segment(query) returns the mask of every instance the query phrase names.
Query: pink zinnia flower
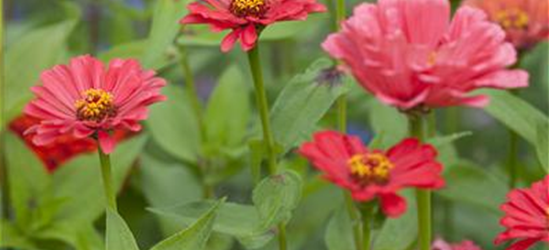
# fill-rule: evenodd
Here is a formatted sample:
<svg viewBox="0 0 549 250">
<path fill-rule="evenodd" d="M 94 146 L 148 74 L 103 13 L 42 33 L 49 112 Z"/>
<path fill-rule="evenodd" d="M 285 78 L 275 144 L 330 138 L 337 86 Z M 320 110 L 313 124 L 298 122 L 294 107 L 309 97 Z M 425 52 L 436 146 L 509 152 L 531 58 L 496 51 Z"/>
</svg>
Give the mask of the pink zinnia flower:
<svg viewBox="0 0 549 250">
<path fill-rule="evenodd" d="M 505 212 L 505 216 L 500 221 L 501 225 L 508 229 L 499 235 L 495 240 L 495 244 L 500 244 L 506 241 L 517 240 L 514 244 L 510 246 L 507 250 L 522 250 L 527 249 L 534 244 L 541 241 L 549 245 L 549 175 L 542 180 L 533 184 L 530 188 L 512 190 L 508 195 L 508 202 L 502 205 L 501 209 Z"/>
<path fill-rule="evenodd" d="M 469 7 L 460 8 L 450 23 L 450 7 L 447 0 L 379 0 L 377 4 L 364 3 L 355 8 L 353 16 L 342 23 L 342 31 L 330 35 L 323 44 L 323 48 L 334 57 L 342 60 L 363 87 L 385 103 L 406 110 L 417 107 L 428 108 L 461 105 L 473 106 L 477 107 L 486 105 L 489 99 L 484 96 L 469 96 L 468 93 L 479 88 L 493 88 L 504 89 L 528 86 L 528 74 L 522 70 L 506 70 L 505 67 L 512 65 L 516 62 L 516 52 L 513 46 L 505 41 L 505 33 L 499 26 L 488 21 L 485 14 L 480 10 Z"/>
<path fill-rule="evenodd" d="M 508 41 L 512 42 L 518 50 L 522 50 L 529 49 L 539 42 L 549 38 L 549 0 L 466 0 L 463 4 L 481 8 L 486 12 L 491 20 L 499 24 L 506 32 Z"/>
<path fill-rule="evenodd" d="M 436 239 L 432 246 L 432 250 L 482 250 L 479 246 L 475 245 L 472 241 L 467 240 L 460 243 L 455 244 L 451 244 L 441 239 Z"/>
<path fill-rule="evenodd" d="M 71 134 L 76 138 L 96 137 L 102 150 L 106 153 L 111 153 L 115 145 L 115 141 L 109 132 L 115 129 L 125 129 L 136 132 L 140 130 L 141 126 L 138 122 L 147 118 L 148 112 L 147 106 L 166 99 L 160 93 L 160 89 L 166 84 L 165 80 L 154 76 L 156 72 L 142 69 L 138 61 L 134 60 L 113 59 L 106 69 L 103 63 L 96 59 L 86 55 L 72 59 L 69 65 L 59 65 L 43 72 L 40 78 L 42 85 L 31 87 L 37 98 L 29 103 L 25 109 L 25 113 L 40 120 L 39 124 L 30 127 L 25 133 L 34 135 L 32 142 L 37 145 L 45 145 L 53 142 L 62 135 Z"/>
<path fill-rule="evenodd" d="M 302 20 L 306 20 L 308 13 L 326 11 L 325 7 L 314 0 L 203 0 L 205 1 L 195 2 L 188 5 L 189 14 L 181 20 L 181 24 L 209 24 L 213 31 L 217 32 L 222 30 L 229 29 L 233 30 L 223 39 L 221 46 L 221 51 L 226 52 L 232 49 L 236 41 L 240 40 L 241 46 L 244 51 L 248 51 L 254 47 L 257 40 L 259 31 L 269 25 L 279 21 Z"/>
<path fill-rule="evenodd" d="M 333 131 L 325 131 L 314 134 L 314 141 L 303 143 L 298 152 L 306 158 L 318 169 L 323 172 L 326 179 L 350 191 L 354 200 L 366 202 L 379 198 L 383 212 L 389 217 L 397 217 L 406 211 L 406 200 L 396 193 L 401 189 L 412 187 L 426 189 L 439 189 L 445 184 L 441 176 L 442 166 L 436 159 L 437 151 L 430 145 L 423 145 L 416 139 L 406 139 L 386 151 L 370 149 L 364 146 L 358 137 L 346 135 Z"/>
</svg>

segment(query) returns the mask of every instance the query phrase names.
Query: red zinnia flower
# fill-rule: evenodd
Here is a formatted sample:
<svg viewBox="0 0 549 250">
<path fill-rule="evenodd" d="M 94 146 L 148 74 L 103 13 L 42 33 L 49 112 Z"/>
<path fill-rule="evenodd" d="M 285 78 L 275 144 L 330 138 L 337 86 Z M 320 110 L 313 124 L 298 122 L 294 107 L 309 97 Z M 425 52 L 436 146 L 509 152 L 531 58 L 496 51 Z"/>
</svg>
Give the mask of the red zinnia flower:
<svg viewBox="0 0 549 250">
<path fill-rule="evenodd" d="M 437 239 L 433 244 L 432 246 L 432 250 L 482 250 L 479 246 L 475 245 L 472 241 L 464 241 L 460 243 L 456 244 L 450 244 L 441 239 Z"/>
<path fill-rule="evenodd" d="M 306 142 L 299 148 L 299 153 L 305 157 L 317 168 L 324 173 L 324 177 L 334 183 L 351 191 L 352 196 L 355 200 L 363 202 L 379 198 L 381 202 L 381 207 L 385 214 L 391 217 L 400 216 L 406 209 L 406 201 L 396 193 L 403 188 L 412 187 L 428 189 L 439 189 L 445 184 L 441 176 L 442 166 L 436 159 L 437 152 L 431 145 L 423 145 L 416 139 L 406 139 L 385 152 L 380 150 L 372 150 L 364 146 L 358 137 L 345 135 L 334 131 L 324 131 L 314 134 L 314 142 Z"/>
<path fill-rule="evenodd" d="M 17 134 L 34 153 L 40 158 L 47 170 L 51 173 L 55 171 L 60 166 L 65 162 L 81 154 L 95 151 L 97 148 L 96 142 L 90 138 L 77 138 L 70 134 L 61 135 L 51 144 L 40 146 L 35 145 L 32 141 L 32 135 L 24 135 L 24 132 L 31 127 L 40 124 L 40 120 L 27 115 L 23 115 L 10 122 L 9 126 L 10 130 Z M 117 143 L 134 135 L 134 133 L 123 130 L 115 130 L 113 134 L 114 139 Z"/>
<path fill-rule="evenodd" d="M 495 244 L 500 244 L 505 241 L 517 239 L 517 241 L 506 250 L 522 250 L 527 249 L 532 245 L 540 241 L 549 243 L 549 174 L 545 179 L 535 183 L 529 188 L 512 190 L 508 195 L 508 202 L 502 205 L 501 209 L 505 212 L 505 216 L 501 219 L 500 224 L 508 229 L 504 232 L 499 234 L 495 241 Z"/>
<path fill-rule="evenodd" d="M 487 20 L 485 14 L 480 10 L 469 7 L 460 8 L 450 23 L 450 6 L 447 0 L 379 0 L 377 4 L 364 3 L 356 7 L 352 17 L 343 22 L 341 31 L 329 36 L 322 46 L 331 56 L 342 60 L 363 87 L 385 103 L 405 110 L 423 106 L 428 108 L 459 105 L 478 106 L 486 105 L 488 100 L 486 96 L 468 96 L 469 93 L 479 88 L 493 88 L 504 89 L 528 86 L 528 73 L 523 70 L 506 70 L 505 67 L 512 65 L 516 62 L 516 52 L 513 46 L 505 41 L 505 33 L 499 26 Z"/>
<path fill-rule="evenodd" d="M 508 41 L 512 42 L 518 50 L 522 50 L 531 48 L 538 42 L 549 39 L 549 0 L 468 0 L 463 3 L 466 5 L 482 8 L 486 12 L 491 20 L 499 24 L 506 32 Z"/>
<path fill-rule="evenodd" d="M 205 0 L 202 2 L 195 2 L 188 5 L 190 13 L 180 21 L 183 24 L 209 24 L 214 32 L 229 29 L 233 30 L 222 40 L 221 49 L 224 52 L 231 50 L 237 40 L 240 40 L 241 46 L 244 51 L 248 51 L 254 47 L 258 36 L 258 29 L 261 29 L 270 24 L 281 21 L 300 20 L 305 20 L 308 14 L 314 12 L 323 12 L 327 8 L 313 0 Z"/>
<path fill-rule="evenodd" d="M 72 59 L 69 65 L 59 65 L 42 73 L 40 78 L 43 85 L 33 87 L 32 91 L 36 94 L 37 98 L 29 103 L 25 109 L 25 113 L 39 119 L 40 123 L 29 128 L 25 133 L 34 135 L 33 143 L 37 145 L 45 145 L 53 142 L 62 135 L 71 134 L 76 138 L 84 138 L 96 135 L 101 149 L 108 154 L 114 149 L 115 141 L 108 132 L 117 129 L 126 129 L 135 132 L 141 130 L 140 120 L 146 119 L 148 112 L 147 106 L 166 99 L 160 93 L 160 89 L 166 84 L 165 80 L 155 77 L 155 72 L 151 70 L 143 70 L 137 60 L 113 59 L 106 70 L 102 62 L 89 56 L 81 56 Z"/>
</svg>

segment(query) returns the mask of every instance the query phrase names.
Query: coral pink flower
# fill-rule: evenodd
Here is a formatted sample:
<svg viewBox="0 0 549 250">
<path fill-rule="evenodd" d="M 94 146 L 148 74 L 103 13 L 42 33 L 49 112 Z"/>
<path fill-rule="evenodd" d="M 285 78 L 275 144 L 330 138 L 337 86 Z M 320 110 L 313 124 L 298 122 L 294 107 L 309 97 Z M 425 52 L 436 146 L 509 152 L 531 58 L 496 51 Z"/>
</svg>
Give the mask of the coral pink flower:
<svg viewBox="0 0 549 250">
<path fill-rule="evenodd" d="M 305 157 L 317 168 L 324 173 L 324 177 L 330 181 L 350 191 L 354 199 L 361 202 L 370 201 L 379 198 L 383 212 L 389 217 L 397 217 L 406 211 L 406 201 L 396 193 L 403 188 L 413 187 L 427 189 L 439 189 L 445 184 L 441 176 L 442 166 L 436 159 L 437 152 L 431 145 L 421 145 L 417 139 L 406 139 L 386 151 L 369 149 L 363 145 L 358 137 L 346 135 L 333 131 L 325 131 L 314 134 L 314 141 L 303 143 L 298 152 Z"/>
<path fill-rule="evenodd" d="M 254 47 L 258 37 L 259 30 L 273 23 L 281 21 L 300 20 L 305 20 L 308 14 L 314 12 L 322 12 L 327 11 L 325 7 L 314 0 L 205 0 L 202 2 L 195 2 L 188 5 L 189 14 L 181 20 L 181 24 L 210 24 L 212 31 L 216 32 L 227 29 L 233 30 L 222 40 L 221 49 L 224 52 L 231 50 L 237 40 L 240 40 L 241 46 L 244 51 L 248 51 Z"/>
<path fill-rule="evenodd" d="M 441 239 L 437 239 L 433 244 L 432 246 L 432 250 L 482 250 L 479 246 L 475 245 L 472 241 L 464 241 L 460 243 L 456 244 L 450 244 Z"/>
<path fill-rule="evenodd" d="M 549 174 L 545 179 L 535 183 L 529 189 L 516 189 L 511 191 L 508 195 L 508 202 L 502 205 L 501 208 L 505 213 L 505 215 L 500 222 L 507 230 L 499 235 L 495 240 L 495 244 L 500 244 L 505 241 L 518 240 L 506 250 L 522 250 L 527 249 L 534 244 L 541 241 L 549 246 Z"/>
<path fill-rule="evenodd" d="M 461 105 L 473 106 L 477 107 L 487 105 L 488 98 L 484 96 L 469 96 L 468 93 L 479 88 L 493 88 L 504 89 L 528 86 L 528 74 L 522 70 L 506 70 L 505 67 L 514 64 L 516 60 L 516 52 L 513 46 L 505 41 L 505 33 L 499 26 L 486 20 L 486 15 L 480 10 L 469 7 L 460 8 L 450 23 L 450 7 L 447 0 L 379 0 L 377 4 L 363 3 L 356 7 L 352 17 L 342 23 L 342 31 L 330 35 L 322 45 L 325 50 L 334 57 L 342 60 L 363 87 L 385 103 L 406 110 L 418 107 L 428 108 Z"/>
<path fill-rule="evenodd" d="M 42 85 L 31 88 L 37 97 L 26 106 L 25 113 L 40 120 L 39 124 L 29 128 L 25 133 L 34 135 L 33 142 L 37 145 L 45 145 L 53 142 L 62 135 L 71 134 L 76 138 L 97 137 L 101 148 L 106 154 L 111 153 L 115 145 L 115 141 L 109 133 L 115 129 L 125 129 L 136 132 L 140 130 L 141 126 L 138 122 L 145 119 L 148 115 L 148 105 L 164 100 L 166 98 L 160 94 L 160 89 L 167 83 L 163 79 L 156 77 L 154 71 L 143 70 L 136 60 L 113 59 L 106 69 L 100 60 L 87 56 L 81 56 L 72 59 L 69 65 L 59 65 L 43 72 L 40 77 Z"/>
<path fill-rule="evenodd" d="M 27 129 L 40 123 L 39 119 L 31 117 L 27 115 L 22 115 L 9 123 L 10 130 L 20 137 L 25 143 L 41 160 L 49 173 L 51 173 L 58 169 L 63 163 L 81 154 L 93 152 L 97 150 L 97 146 L 93 139 L 87 137 L 85 138 L 76 138 L 71 134 L 62 135 L 56 138 L 54 142 L 46 145 L 40 146 L 35 145 L 32 141 L 33 135 L 24 135 L 24 133 Z M 133 136 L 135 133 L 124 130 L 115 130 L 113 133 L 113 137 L 116 142 L 120 142 Z"/>
<path fill-rule="evenodd" d="M 463 4 L 481 8 L 486 12 L 491 20 L 499 24 L 506 32 L 508 41 L 512 42 L 518 50 L 522 50 L 529 49 L 539 42 L 549 38 L 549 0 L 466 0 Z"/>
</svg>

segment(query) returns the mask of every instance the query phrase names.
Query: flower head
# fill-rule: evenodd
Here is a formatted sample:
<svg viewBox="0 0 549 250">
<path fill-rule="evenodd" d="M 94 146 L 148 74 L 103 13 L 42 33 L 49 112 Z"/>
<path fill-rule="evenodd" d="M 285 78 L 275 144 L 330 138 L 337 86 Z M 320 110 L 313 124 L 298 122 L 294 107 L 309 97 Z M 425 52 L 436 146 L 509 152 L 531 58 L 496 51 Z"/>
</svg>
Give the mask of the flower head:
<svg viewBox="0 0 549 250">
<path fill-rule="evenodd" d="M 165 80 L 155 77 L 155 72 L 144 70 L 136 60 L 113 59 L 106 69 L 101 61 L 89 56 L 81 56 L 72 59 L 69 65 L 59 65 L 43 72 L 40 78 L 42 85 L 31 87 L 37 98 L 30 102 L 25 109 L 26 114 L 38 119 L 39 123 L 26 130 L 25 134 L 33 135 L 33 143 L 39 146 L 49 144 L 64 135 L 69 134 L 75 138 L 97 137 L 102 150 L 106 153 L 112 152 L 116 142 L 109 132 L 118 129 L 128 130 L 136 132 L 142 128 L 138 121 L 146 119 L 148 112 L 147 106 L 166 99 L 160 93 L 160 89 L 166 84 Z"/>
<path fill-rule="evenodd" d="M 326 11 L 325 7 L 314 0 L 205 0 L 202 2 L 195 2 L 187 5 L 190 13 L 181 20 L 181 24 L 209 24 L 214 32 L 228 29 L 232 30 L 223 40 L 221 44 L 221 51 L 226 52 L 232 49 L 236 41 L 240 40 L 241 46 L 244 51 L 248 51 L 254 47 L 257 40 L 259 30 L 273 23 L 281 21 L 300 20 L 305 20 L 309 13 Z"/>
<path fill-rule="evenodd" d="M 414 187 L 428 189 L 438 189 L 444 185 L 444 181 L 441 177 L 442 165 L 436 161 L 437 151 L 430 145 L 422 145 L 417 139 L 406 139 L 386 151 L 369 149 L 363 145 L 358 137 L 346 135 L 333 131 L 325 131 L 314 134 L 314 141 L 303 143 L 298 152 L 306 158 L 318 169 L 324 173 L 324 177 L 334 183 L 351 191 L 352 196 L 355 200 L 363 202 L 379 198 L 381 202 L 381 207 L 385 214 L 391 217 L 400 216 L 406 209 L 406 201 L 396 193 L 403 188 Z"/>
<path fill-rule="evenodd" d="M 508 201 L 500 207 L 505 212 L 505 216 L 501 219 L 500 224 L 506 228 L 506 231 L 498 235 L 494 244 L 500 244 L 506 241 L 518 240 L 506 250 L 523 250 L 528 248 L 537 242 L 542 241 L 549 245 L 549 175 L 542 180 L 533 184 L 530 188 L 513 190 L 507 195 Z"/>
<path fill-rule="evenodd" d="M 329 36 L 322 46 L 332 56 L 343 61 L 348 69 L 363 87 L 385 103 L 406 110 L 419 107 L 426 108 L 461 105 L 474 106 L 486 106 L 488 99 L 484 96 L 469 96 L 468 93 L 479 88 L 493 88 L 504 89 L 528 86 L 528 74 L 522 70 L 506 70 L 505 67 L 512 65 L 516 62 L 516 52 L 513 46 L 505 41 L 505 33 L 499 26 L 488 21 L 485 14 L 480 10 L 469 7 L 460 8 L 450 23 L 450 7 L 447 0 L 379 0 L 377 4 L 363 3 L 356 7 L 352 17 L 342 23 L 342 30 Z"/>
<path fill-rule="evenodd" d="M 97 150 L 97 146 L 93 139 L 89 138 L 77 138 L 70 134 L 61 135 L 55 139 L 55 141 L 49 144 L 41 146 L 35 145 L 32 141 L 33 135 L 24 135 L 24 132 L 31 127 L 40 124 L 40 120 L 26 115 L 21 115 L 9 123 L 9 129 L 22 139 L 25 143 L 43 163 L 47 170 L 51 173 L 58 169 L 65 162 L 79 155 Z M 113 133 L 113 137 L 116 142 L 122 141 L 134 135 L 134 133 L 124 130 L 115 130 Z"/>
<path fill-rule="evenodd" d="M 549 39 L 549 0 L 466 0 L 464 4 L 470 6 L 481 8 L 488 14 L 490 20 L 499 24 L 506 32 L 508 41 L 514 44 L 517 49 L 522 50 L 528 49 L 541 41 Z"/>
<path fill-rule="evenodd" d="M 441 239 L 436 239 L 432 246 L 432 250 L 482 250 L 479 246 L 475 245 L 472 241 L 468 241 L 468 240 L 461 242 L 462 243 L 452 244 L 448 243 Z"/>
</svg>

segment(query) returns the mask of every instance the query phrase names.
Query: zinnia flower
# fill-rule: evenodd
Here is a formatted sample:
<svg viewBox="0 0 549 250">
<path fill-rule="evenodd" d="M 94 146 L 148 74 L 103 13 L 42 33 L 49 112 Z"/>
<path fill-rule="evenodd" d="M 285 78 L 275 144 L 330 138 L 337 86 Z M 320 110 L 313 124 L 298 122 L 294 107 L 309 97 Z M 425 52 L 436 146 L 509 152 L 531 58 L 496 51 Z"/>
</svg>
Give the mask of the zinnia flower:
<svg viewBox="0 0 549 250">
<path fill-rule="evenodd" d="M 541 241 L 549 245 L 549 174 L 545 179 L 535 183 L 530 188 L 513 190 L 507 195 L 508 202 L 502 205 L 501 209 L 505 212 L 505 216 L 501 219 L 500 224 L 506 228 L 506 231 L 498 235 L 494 244 L 500 244 L 505 241 L 518 240 L 506 250 L 522 250 L 527 249 L 534 244 Z"/>
<path fill-rule="evenodd" d="M 416 139 L 406 139 L 386 151 L 370 149 L 364 146 L 358 137 L 346 135 L 333 131 L 325 131 L 314 134 L 314 141 L 303 143 L 298 152 L 305 157 L 317 168 L 324 173 L 324 177 L 330 181 L 350 191 L 355 201 L 366 202 L 379 198 L 383 212 L 389 217 L 397 217 L 406 211 L 406 201 L 396 193 L 403 188 L 413 187 L 427 189 L 439 189 L 445 184 L 441 176 L 442 166 L 436 159 L 437 152 L 431 145 L 423 145 Z"/>
<path fill-rule="evenodd" d="M 512 42 L 518 50 L 522 50 L 529 49 L 539 42 L 549 38 L 549 0 L 466 0 L 463 4 L 480 8 L 486 12 L 491 20 L 499 24 L 506 32 L 508 41 Z"/>
<path fill-rule="evenodd" d="M 437 239 L 433 244 L 432 246 L 432 250 L 482 250 L 479 246 L 475 245 L 472 241 L 467 240 L 457 244 L 452 244 L 448 243 L 441 239 Z"/>
<path fill-rule="evenodd" d="M 122 129 L 136 132 L 140 130 L 141 126 L 138 122 L 147 118 L 148 112 L 147 106 L 166 99 L 160 93 L 160 89 L 166 84 L 165 80 L 155 77 L 155 72 L 150 70 L 143 70 L 137 60 L 113 59 L 106 69 L 103 63 L 96 59 L 86 55 L 72 59 L 69 65 L 59 65 L 43 72 L 40 78 L 42 85 L 30 88 L 37 97 L 26 106 L 25 113 L 40 120 L 40 123 L 29 128 L 25 133 L 34 135 L 33 143 L 40 146 L 52 143 L 62 135 L 70 134 L 77 138 L 96 137 L 102 150 L 106 153 L 111 153 L 115 145 L 115 141 L 109 132 L 116 129 Z"/>
<path fill-rule="evenodd" d="M 505 33 L 499 26 L 488 21 L 485 14 L 480 10 L 469 7 L 460 8 L 450 23 L 450 7 L 447 0 L 379 0 L 377 4 L 363 3 L 356 7 L 352 17 L 342 23 L 342 31 L 330 35 L 322 45 L 331 56 L 341 59 L 363 87 L 385 103 L 406 110 L 418 107 L 427 108 L 461 105 L 478 107 L 486 105 L 489 99 L 484 96 L 469 96 L 468 93 L 479 88 L 493 88 L 504 89 L 528 86 L 528 74 L 523 70 L 506 70 L 505 67 L 514 64 L 516 60 L 516 52 L 513 46 L 505 41 Z"/>
<path fill-rule="evenodd" d="M 203 0 L 205 1 L 195 2 L 188 5 L 189 14 L 181 20 L 181 24 L 209 24 L 213 32 L 217 32 L 227 29 L 231 29 L 231 31 L 223 40 L 221 44 L 221 51 L 226 52 L 232 49 L 236 41 L 240 40 L 241 46 L 244 51 L 248 51 L 254 47 L 257 40 L 259 31 L 265 27 L 276 22 L 282 21 L 299 20 L 306 20 L 308 13 L 326 11 L 325 7 L 314 0 Z"/>
<path fill-rule="evenodd" d="M 43 163 L 47 170 L 51 173 L 58 169 L 62 164 L 75 157 L 82 154 L 97 151 L 97 146 L 93 139 L 89 138 L 77 138 L 70 134 L 61 135 L 53 142 L 49 144 L 41 146 L 35 145 L 32 141 L 32 135 L 24 135 L 24 132 L 31 127 L 40 124 L 40 120 L 26 115 L 21 115 L 9 123 L 9 129 L 22 139 L 25 143 Z M 134 135 L 134 133 L 124 130 L 115 130 L 113 133 L 113 137 L 116 142 L 122 141 Z"/>
</svg>

